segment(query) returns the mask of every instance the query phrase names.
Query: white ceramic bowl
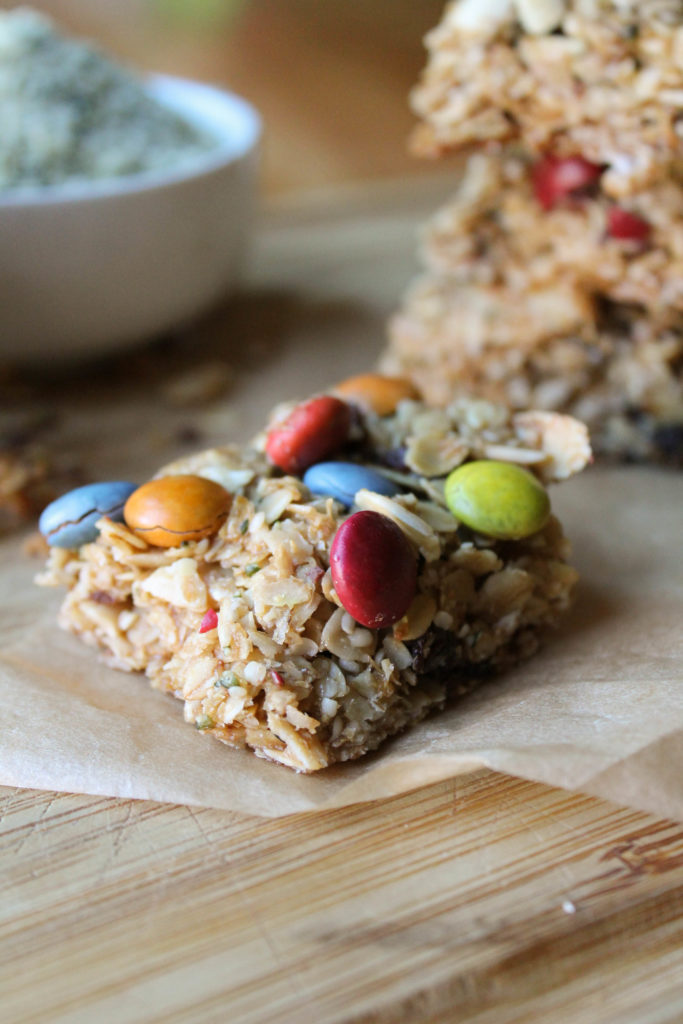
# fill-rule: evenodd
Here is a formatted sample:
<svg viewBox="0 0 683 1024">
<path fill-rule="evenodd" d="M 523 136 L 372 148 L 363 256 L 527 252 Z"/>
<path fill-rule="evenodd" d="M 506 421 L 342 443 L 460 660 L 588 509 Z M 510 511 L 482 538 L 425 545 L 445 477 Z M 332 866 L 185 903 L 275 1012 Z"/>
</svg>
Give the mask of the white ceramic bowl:
<svg viewBox="0 0 683 1024">
<path fill-rule="evenodd" d="M 220 142 L 188 169 L 123 177 L 112 181 L 59 185 L 0 195 L 0 362 L 47 362 L 94 355 L 150 337 L 186 323 L 224 296 L 238 278 L 253 210 L 256 188 L 256 168 L 261 127 L 259 115 L 246 101 L 214 87 L 167 76 L 151 76 L 148 89 L 160 101 L 213 134 Z"/>
</svg>

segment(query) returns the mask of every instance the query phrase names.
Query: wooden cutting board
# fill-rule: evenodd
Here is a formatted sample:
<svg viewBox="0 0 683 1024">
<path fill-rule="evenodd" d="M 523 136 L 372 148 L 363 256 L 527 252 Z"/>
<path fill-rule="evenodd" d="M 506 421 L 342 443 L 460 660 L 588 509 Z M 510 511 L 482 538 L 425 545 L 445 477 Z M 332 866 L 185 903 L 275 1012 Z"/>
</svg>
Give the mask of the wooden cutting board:
<svg viewBox="0 0 683 1024">
<path fill-rule="evenodd" d="M 683 1020 L 683 827 L 594 799 L 483 771 L 380 803 L 278 820 L 264 820 L 208 809 L 22 790 L 1 790 L 0 867 L 5 886 L 0 916 L 0 1018 L 9 1022 L 268 1022 L 470 1022 L 478 1024 L 599 1024 L 616 1021 L 655 1024 Z M 257 234 L 245 291 L 219 312 L 174 338 L 100 366 L 14 381 L 11 400 L 19 412 L 51 413 L 50 443 L 77 457 L 86 476 L 142 475 L 192 447 L 251 435 L 275 398 L 301 395 L 371 364 L 383 344 L 383 324 L 414 268 L 415 227 L 447 192 L 450 183 L 441 180 L 312 198 L 270 211 Z M 227 364 L 235 379 L 226 396 L 202 397 L 202 381 Z"/>
</svg>

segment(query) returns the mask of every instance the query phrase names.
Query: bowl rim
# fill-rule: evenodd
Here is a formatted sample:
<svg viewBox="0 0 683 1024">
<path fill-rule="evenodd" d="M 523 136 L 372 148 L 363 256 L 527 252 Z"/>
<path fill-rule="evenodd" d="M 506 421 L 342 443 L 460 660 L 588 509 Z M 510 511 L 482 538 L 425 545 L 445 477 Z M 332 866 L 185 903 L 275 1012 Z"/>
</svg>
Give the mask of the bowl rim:
<svg viewBox="0 0 683 1024">
<path fill-rule="evenodd" d="M 59 206 L 146 192 L 155 190 L 211 175 L 241 161 L 257 148 L 261 138 L 263 128 L 261 116 L 253 105 L 242 97 L 221 86 L 188 78 L 157 73 L 146 74 L 144 80 L 150 93 L 196 126 L 216 131 L 217 144 L 182 167 L 138 172 L 116 177 L 89 180 L 80 179 L 44 186 L 29 186 L 0 190 L 0 209 Z M 229 135 L 218 119 L 194 118 L 189 108 L 200 102 L 202 98 L 220 102 L 223 110 L 229 112 L 240 127 L 240 136 Z M 190 103 L 180 108 L 158 97 L 165 89 L 181 92 Z"/>
</svg>

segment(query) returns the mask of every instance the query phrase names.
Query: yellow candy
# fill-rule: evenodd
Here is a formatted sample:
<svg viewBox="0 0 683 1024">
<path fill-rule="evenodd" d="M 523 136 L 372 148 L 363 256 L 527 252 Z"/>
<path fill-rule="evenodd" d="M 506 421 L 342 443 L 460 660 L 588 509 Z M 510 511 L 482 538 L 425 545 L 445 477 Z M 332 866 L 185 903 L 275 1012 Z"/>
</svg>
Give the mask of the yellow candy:
<svg viewBox="0 0 683 1024">
<path fill-rule="evenodd" d="M 499 539 L 512 540 L 528 536 L 543 528 L 550 515 L 550 503 L 547 493 L 541 484 L 531 473 L 515 464 L 490 460 L 467 462 L 451 472 L 445 483 L 445 497 L 450 510 L 456 518 L 476 532 Z"/>
<path fill-rule="evenodd" d="M 419 399 L 419 393 L 411 381 L 402 377 L 392 377 L 379 374 L 370 373 L 354 376 L 343 381 L 334 388 L 334 393 L 349 401 L 370 409 L 381 416 L 392 414 L 399 402 L 404 399 Z"/>
<path fill-rule="evenodd" d="M 124 507 L 124 520 L 131 530 L 152 545 L 163 547 L 173 547 L 185 541 L 196 541 L 215 533 L 227 515 L 231 504 L 231 495 L 220 485 L 211 480 L 195 475 L 177 475 L 152 480 L 141 486 L 130 495 Z"/>
</svg>

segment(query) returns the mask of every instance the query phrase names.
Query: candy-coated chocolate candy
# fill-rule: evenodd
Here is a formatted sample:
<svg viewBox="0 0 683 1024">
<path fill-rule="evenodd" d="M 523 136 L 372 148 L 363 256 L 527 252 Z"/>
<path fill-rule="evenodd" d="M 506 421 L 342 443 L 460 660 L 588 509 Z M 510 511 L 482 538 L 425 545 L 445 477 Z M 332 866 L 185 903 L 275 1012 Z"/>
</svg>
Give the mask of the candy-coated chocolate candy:
<svg viewBox="0 0 683 1024">
<path fill-rule="evenodd" d="M 39 519 L 39 528 L 49 545 L 66 548 L 77 548 L 84 544 L 94 541 L 98 536 L 97 521 L 104 516 L 119 522 L 123 522 L 123 507 L 130 494 L 135 491 L 137 485 L 126 481 L 109 481 L 83 485 L 59 497 L 44 509 Z"/>
<path fill-rule="evenodd" d="M 266 452 L 271 462 L 288 474 L 300 475 L 311 465 L 340 450 L 348 439 L 351 423 L 351 409 L 347 403 L 331 396 L 322 396 L 308 401 L 296 407 L 284 421 L 271 429 L 266 438 Z"/>
<path fill-rule="evenodd" d="M 490 460 L 466 462 L 451 472 L 445 483 L 445 497 L 449 508 L 455 517 L 476 532 L 499 539 L 519 539 L 535 533 L 544 526 L 550 516 L 550 503 L 547 493 L 541 484 L 531 473 L 515 464 Z"/>
<path fill-rule="evenodd" d="M 609 209 L 607 216 L 607 232 L 611 237 L 622 240 L 645 241 L 650 236 L 651 226 L 647 220 L 619 206 L 614 206 Z"/>
<path fill-rule="evenodd" d="M 414 598 L 417 584 L 417 558 L 412 545 L 400 528 L 389 518 L 373 511 L 365 510 L 351 515 L 339 528 L 331 545 L 330 560 L 332 580 L 340 602 L 356 621 L 369 628 L 377 629 L 388 627 L 402 618 Z"/>
<path fill-rule="evenodd" d="M 549 210 L 558 202 L 576 192 L 594 183 L 600 178 L 603 169 L 579 156 L 563 158 L 548 156 L 536 163 L 532 171 L 532 178 L 535 196 L 544 209 Z"/>
<path fill-rule="evenodd" d="M 140 487 L 131 494 L 124 507 L 125 522 L 133 532 L 152 545 L 163 547 L 173 547 L 185 541 L 196 541 L 216 533 L 227 514 L 231 503 L 231 495 L 219 484 L 209 479 L 194 475 L 176 475 L 151 480 Z"/>
<path fill-rule="evenodd" d="M 388 415 L 394 412 L 399 402 L 404 399 L 419 399 L 419 393 L 411 381 L 402 377 L 395 377 L 372 373 L 354 376 L 343 381 L 334 388 L 335 392 L 350 401 L 364 408 L 369 409 L 381 416 Z"/>
<path fill-rule="evenodd" d="M 350 463 L 330 461 L 318 463 L 309 468 L 304 475 L 303 480 L 306 485 L 314 494 L 331 496 L 348 508 L 353 504 L 356 493 L 363 488 L 388 496 L 392 496 L 400 492 L 400 487 L 377 471 L 354 463 Z"/>
</svg>

